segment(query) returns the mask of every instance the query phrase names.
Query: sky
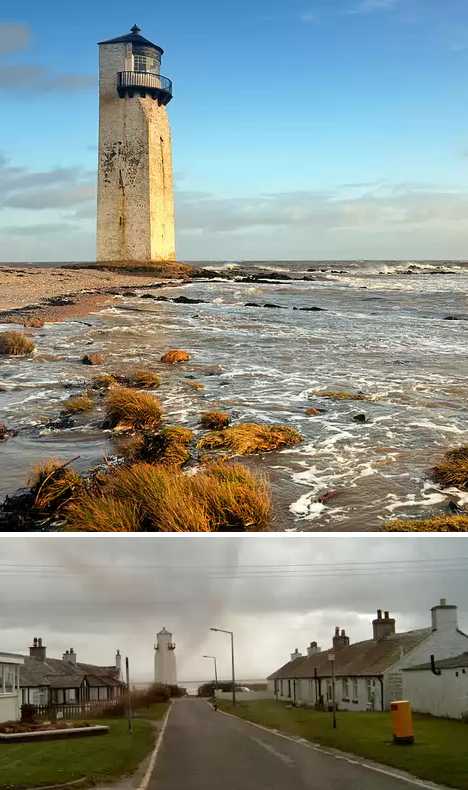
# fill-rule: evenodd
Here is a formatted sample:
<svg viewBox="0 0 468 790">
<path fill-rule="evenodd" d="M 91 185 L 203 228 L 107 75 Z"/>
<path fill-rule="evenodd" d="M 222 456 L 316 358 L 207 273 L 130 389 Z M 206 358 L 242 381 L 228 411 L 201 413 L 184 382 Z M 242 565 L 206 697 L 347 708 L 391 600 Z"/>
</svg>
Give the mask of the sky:
<svg viewBox="0 0 468 790">
<path fill-rule="evenodd" d="M 136 21 L 145 36 L 166 49 L 161 72 L 174 80 L 174 98 L 168 107 L 172 126 L 177 215 L 178 259 L 235 259 L 466 258 L 468 247 L 468 7 L 465 0 L 293 0 L 237 0 L 236 4 L 209 0 L 155 3 L 145 0 L 130 10 L 123 0 L 69 3 L 52 0 L 5 0 L 0 17 L 0 97 L 3 119 L 0 136 L 0 261 L 93 260 L 95 252 L 95 191 L 97 148 L 97 41 L 125 34 Z"/>
<path fill-rule="evenodd" d="M 329 649 L 336 625 L 345 629 L 352 643 L 372 637 L 372 625 L 377 609 L 388 610 L 395 617 L 397 632 L 430 626 L 430 608 L 444 598 L 458 606 L 459 627 L 468 633 L 468 592 L 465 581 L 468 568 L 468 538 L 464 536 L 252 536 L 52 536 L 31 534 L 26 537 L 3 537 L 0 565 L 0 651 L 26 653 L 33 637 L 42 637 L 50 657 L 59 657 L 72 646 L 82 662 L 112 665 L 117 647 L 129 658 L 133 681 L 152 680 L 155 635 L 164 626 L 174 634 L 179 681 L 210 680 L 213 666 L 202 655 L 217 656 L 220 680 L 230 678 L 230 642 L 226 635 L 209 631 L 212 626 L 235 632 L 236 677 L 246 680 L 262 679 L 286 662 L 296 646 L 303 653 L 312 640 Z"/>
</svg>

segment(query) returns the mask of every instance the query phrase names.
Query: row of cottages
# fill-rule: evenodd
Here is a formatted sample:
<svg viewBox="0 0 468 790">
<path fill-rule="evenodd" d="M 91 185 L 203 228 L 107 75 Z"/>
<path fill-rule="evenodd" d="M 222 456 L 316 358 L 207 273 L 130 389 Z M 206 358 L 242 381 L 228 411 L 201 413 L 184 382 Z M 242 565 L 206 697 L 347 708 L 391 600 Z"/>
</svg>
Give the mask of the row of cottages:
<svg viewBox="0 0 468 790">
<path fill-rule="evenodd" d="M 19 668 L 19 679 L 21 695 L 21 704 L 31 704 L 41 706 L 50 706 L 54 705 L 113 702 L 123 694 L 126 687 L 122 681 L 120 652 L 116 652 L 115 665 L 102 667 L 77 661 L 77 655 L 73 648 L 66 650 L 61 659 L 47 657 L 47 649 L 41 638 L 34 638 L 33 643 L 29 649 L 29 655 L 23 657 L 23 662 Z"/>
<path fill-rule="evenodd" d="M 431 626 L 397 634 L 395 627 L 395 619 L 378 609 L 377 616 L 372 622 L 372 638 L 352 644 L 344 631 L 337 627 L 332 642 L 332 647 L 322 651 L 315 642 L 310 643 L 305 657 L 296 649 L 289 662 L 268 677 L 270 688 L 276 698 L 298 704 L 331 706 L 333 699 L 333 673 L 335 677 L 336 705 L 343 710 L 388 710 L 392 700 L 407 698 L 415 701 L 414 710 L 431 712 L 422 700 L 425 694 L 416 695 L 414 689 L 417 685 L 417 675 L 403 671 L 411 667 L 418 668 L 418 674 L 425 677 L 430 670 L 430 661 L 433 654 L 438 660 L 454 658 L 468 650 L 468 636 L 458 628 L 457 608 L 443 600 L 431 609 Z M 468 711 L 468 698 L 460 706 Z M 465 695 L 468 690 L 465 684 Z"/>
</svg>

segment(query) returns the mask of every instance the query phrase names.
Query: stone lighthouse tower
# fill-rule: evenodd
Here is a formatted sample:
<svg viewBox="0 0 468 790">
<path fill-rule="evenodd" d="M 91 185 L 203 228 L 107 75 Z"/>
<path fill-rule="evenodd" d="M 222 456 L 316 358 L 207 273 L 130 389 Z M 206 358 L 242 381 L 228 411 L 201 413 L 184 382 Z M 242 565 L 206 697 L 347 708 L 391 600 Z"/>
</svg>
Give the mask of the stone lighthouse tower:
<svg viewBox="0 0 468 790">
<path fill-rule="evenodd" d="M 172 97 L 172 81 L 159 73 L 163 49 L 140 35 L 140 30 L 135 24 L 129 34 L 99 43 L 99 144 L 97 222 L 97 261 L 153 262 L 175 260 L 174 217 L 171 136 L 166 106 Z"/>
<path fill-rule="evenodd" d="M 164 627 L 157 635 L 157 642 L 155 646 L 155 666 L 154 679 L 156 683 L 160 683 L 166 685 L 177 685 L 176 663 L 175 650 L 175 645 L 172 640 L 172 634 Z"/>
</svg>

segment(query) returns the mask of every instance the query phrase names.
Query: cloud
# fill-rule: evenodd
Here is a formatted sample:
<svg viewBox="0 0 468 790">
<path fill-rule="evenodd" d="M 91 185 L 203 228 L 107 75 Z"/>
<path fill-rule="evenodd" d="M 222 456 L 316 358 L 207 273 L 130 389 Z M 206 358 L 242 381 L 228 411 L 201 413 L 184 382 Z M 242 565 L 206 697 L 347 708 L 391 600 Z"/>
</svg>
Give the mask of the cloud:
<svg viewBox="0 0 468 790">
<path fill-rule="evenodd" d="M 0 91 L 6 92 L 23 93 L 27 92 L 28 96 L 47 93 L 74 93 L 89 89 L 95 86 L 95 76 L 76 73 L 55 73 L 49 67 L 36 63 L 24 65 L 20 64 L 0 63 Z M 0 24 L 0 57 L 28 49 L 30 43 L 31 33 L 28 26 L 18 23 Z"/>
<path fill-rule="evenodd" d="M 360 0 L 355 6 L 351 7 L 348 11 L 349 14 L 358 15 L 363 15 L 381 11 L 390 11 L 396 8 L 399 4 L 399 0 Z"/>
<path fill-rule="evenodd" d="M 135 541 L 105 540 L 88 536 L 65 540 L 52 536 L 9 539 L 8 552 L 0 563 L 0 598 L 2 602 L 2 650 L 25 653 L 33 636 L 43 636 L 50 656 L 60 656 L 64 649 L 73 645 L 82 661 L 110 663 L 117 647 L 130 658 L 134 678 L 151 679 L 154 635 L 164 625 L 174 633 L 180 680 L 205 679 L 211 668 L 200 657 L 204 654 L 218 655 L 220 674 L 229 678 L 229 648 L 222 635 L 209 633 L 211 626 L 232 629 L 236 632 L 236 656 L 239 678 L 263 678 L 286 660 L 291 650 L 317 640 L 323 648 L 328 647 L 336 624 L 347 629 L 353 642 L 371 637 L 371 621 L 377 608 L 389 609 L 397 620 L 397 631 L 430 625 L 430 609 L 442 596 L 459 605 L 459 626 L 465 631 L 468 626 L 468 613 L 465 589 L 467 538 L 396 538 L 316 536 L 275 537 L 227 537 L 220 540 L 148 536 Z"/>
<path fill-rule="evenodd" d="M 29 26 L 19 23 L 0 23 L 0 55 L 8 54 L 25 49 L 29 46 L 31 37 L 31 31 Z"/>
<path fill-rule="evenodd" d="M 2 188 L 0 199 L 0 209 L 10 208 L 29 209 L 42 211 L 48 209 L 61 209 L 65 210 L 83 208 L 84 204 L 94 205 L 95 199 L 95 173 L 78 167 L 60 168 L 54 168 L 44 171 L 35 171 L 23 166 L 11 165 L 4 157 L 0 158 L 0 181 Z"/>
</svg>

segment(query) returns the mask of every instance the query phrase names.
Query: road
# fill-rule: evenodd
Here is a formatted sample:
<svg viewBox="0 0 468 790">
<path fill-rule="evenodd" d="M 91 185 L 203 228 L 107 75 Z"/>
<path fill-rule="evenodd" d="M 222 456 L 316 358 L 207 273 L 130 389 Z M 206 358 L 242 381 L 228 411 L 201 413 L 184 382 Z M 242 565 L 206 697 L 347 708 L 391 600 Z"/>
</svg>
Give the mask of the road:
<svg viewBox="0 0 468 790">
<path fill-rule="evenodd" d="M 157 760 L 147 790 L 406 790 L 416 784 L 372 770 L 360 764 L 314 750 L 305 744 L 292 741 L 260 729 L 245 721 L 216 712 L 202 699 L 180 699 L 173 704 L 158 754 Z"/>
</svg>

